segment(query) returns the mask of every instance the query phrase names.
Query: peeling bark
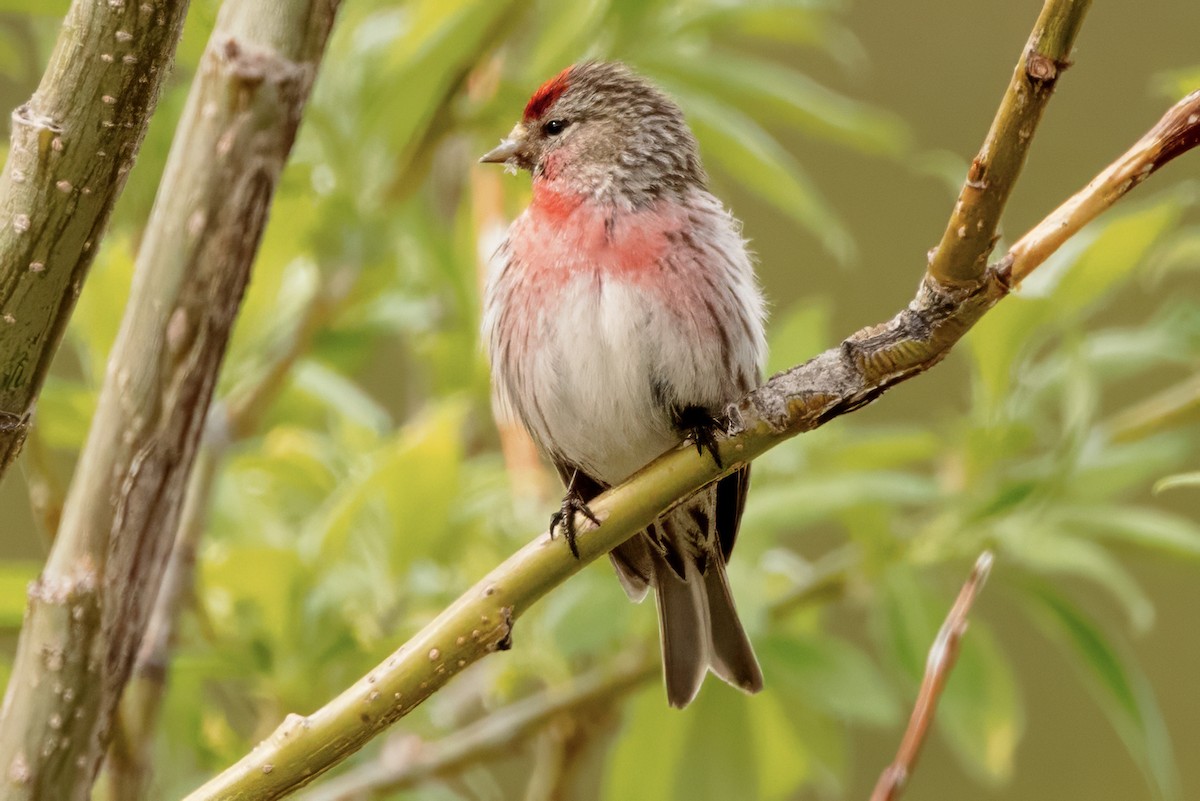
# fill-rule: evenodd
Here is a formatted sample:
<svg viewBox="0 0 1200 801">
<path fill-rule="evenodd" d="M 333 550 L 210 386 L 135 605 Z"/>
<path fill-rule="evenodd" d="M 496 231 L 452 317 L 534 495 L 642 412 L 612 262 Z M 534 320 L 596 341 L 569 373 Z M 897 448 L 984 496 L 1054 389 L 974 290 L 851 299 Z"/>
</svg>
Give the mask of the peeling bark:
<svg viewBox="0 0 1200 801">
<path fill-rule="evenodd" d="M 0 718 L 0 768 L 10 779 L 0 783 L 0 799 L 86 800 L 105 753 L 114 716 L 159 587 L 218 372 L 265 223 L 275 184 L 288 157 L 337 6 L 337 0 L 237 0 L 226 4 L 204 56 L 175 138 L 137 264 L 131 297 L 110 360 L 95 417 L 68 496 L 55 545 L 41 578 L 34 586 L 9 691 Z M 60 682 L 43 682 L 46 653 L 60 654 L 63 665 L 73 667 Z"/>
</svg>

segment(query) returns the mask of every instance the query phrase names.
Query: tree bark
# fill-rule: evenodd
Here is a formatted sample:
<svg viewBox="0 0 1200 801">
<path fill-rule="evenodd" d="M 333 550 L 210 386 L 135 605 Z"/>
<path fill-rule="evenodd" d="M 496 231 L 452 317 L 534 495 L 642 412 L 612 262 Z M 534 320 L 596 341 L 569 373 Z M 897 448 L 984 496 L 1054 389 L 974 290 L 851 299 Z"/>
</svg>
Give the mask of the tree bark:
<svg viewBox="0 0 1200 801">
<path fill-rule="evenodd" d="M 172 63 L 188 5 L 187 0 L 76 0 L 70 7 L 47 68 L 32 99 L 12 113 L 11 149 L 0 179 L 0 479 L 15 459 L 27 434 L 36 400 L 110 217 L 137 154 Z"/>
<path fill-rule="evenodd" d="M 113 717 L 158 590 L 219 368 L 265 223 L 274 188 L 288 157 L 339 0 L 233 0 L 223 6 L 180 123 L 137 262 L 131 297 L 108 366 L 95 417 L 70 490 L 55 545 L 41 577 L 30 588 L 26 619 L 0 720 L 0 799 L 86 800 L 105 753 Z"/>
</svg>

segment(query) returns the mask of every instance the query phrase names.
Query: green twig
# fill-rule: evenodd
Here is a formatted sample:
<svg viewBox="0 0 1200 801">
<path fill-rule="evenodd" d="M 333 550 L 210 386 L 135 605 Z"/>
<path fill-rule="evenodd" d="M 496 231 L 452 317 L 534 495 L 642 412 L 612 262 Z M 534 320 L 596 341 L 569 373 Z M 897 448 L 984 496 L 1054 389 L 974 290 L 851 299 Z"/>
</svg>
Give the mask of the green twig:
<svg viewBox="0 0 1200 801">
<path fill-rule="evenodd" d="M 418 745 L 399 755 L 386 748 L 380 758 L 324 783 L 303 796 L 303 801 L 348 801 L 372 793 L 398 792 L 435 777 L 460 772 L 463 767 L 505 753 L 507 749 L 559 718 L 568 716 L 581 717 L 585 711 L 601 705 L 610 706 L 619 698 L 661 674 L 654 643 L 646 642 L 625 652 L 610 665 L 574 679 L 565 686 L 547 689 L 508 705 L 432 743 Z M 837 551 L 766 609 L 772 622 L 781 621 L 796 610 L 839 597 L 858 558 L 849 549 Z"/>
</svg>

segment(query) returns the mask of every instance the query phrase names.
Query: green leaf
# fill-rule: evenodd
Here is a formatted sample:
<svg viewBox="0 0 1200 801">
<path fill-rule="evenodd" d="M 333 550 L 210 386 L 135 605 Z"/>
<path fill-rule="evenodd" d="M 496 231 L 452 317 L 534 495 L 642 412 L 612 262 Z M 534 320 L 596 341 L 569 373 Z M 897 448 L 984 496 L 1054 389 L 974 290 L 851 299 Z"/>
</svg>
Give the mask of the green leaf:
<svg viewBox="0 0 1200 801">
<path fill-rule="evenodd" d="M 492 41 L 502 32 L 505 21 L 517 12 L 515 0 L 420 0 L 405 5 L 403 33 L 387 44 L 380 63 L 374 67 L 387 77 L 391 86 L 405 86 L 404 103 L 383 102 L 383 97 L 364 97 L 362 118 L 367 128 L 386 134 L 387 140 L 398 154 L 394 174 L 407 180 L 414 165 L 420 167 L 431 153 L 431 141 L 444 136 L 446 127 L 437 123 L 448 111 L 448 105 L 466 72 L 478 62 Z"/>
<path fill-rule="evenodd" d="M 667 708 L 661 685 L 653 685 L 635 695 L 627 704 L 624 724 L 616 740 L 609 768 L 604 779 L 603 798 L 607 801 L 628 801 L 632 799 L 668 799 L 674 797 L 672 791 L 674 778 L 680 762 L 688 758 L 682 749 L 690 712 L 681 713 Z"/>
<path fill-rule="evenodd" d="M 1115 540 L 1177 556 L 1200 558 L 1200 524 L 1188 518 L 1153 509 L 1130 506 L 1103 505 L 1082 507 L 1069 506 L 1056 510 L 1054 517 L 1058 523 L 1084 535 Z"/>
<path fill-rule="evenodd" d="M 389 413 L 358 384 L 323 364 L 312 360 L 303 360 L 292 369 L 292 381 L 295 389 L 322 403 L 328 411 L 334 412 L 372 431 L 385 431 L 392 425 Z"/>
<path fill-rule="evenodd" d="M 1124 658 L 1107 638 L 1076 606 L 1044 584 L 1032 585 L 1026 595 L 1026 608 L 1052 641 L 1068 647 L 1076 658 L 1068 661 L 1078 670 L 1092 694 L 1145 776 L 1154 798 L 1170 801 L 1180 798 L 1179 779 L 1165 722 L 1149 682 L 1135 662 Z"/>
<path fill-rule="evenodd" d="M 761 638 L 755 645 L 762 664 L 767 684 L 788 695 L 803 699 L 807 705 L 824 711 L 842 721 L 878 726 L 893 725 L 899 718 L 899 706 L 889 684 L 866 655 L 850 643 L 830 637 L 780 633 Z"/>
<path fill-rule="evenodd" d="M 1015 676 L 1011 663 L 986 625 L 974 614 L 962 642 L 961 649 L 943 695 L 938 714 L 939 733 L 962 763 L 985 782 L 996 785 L 1012 778 L 1015 755 L 1024 727 L 1024 718 Z"/>
<path fill-rule="evenodd" d="M 363 467 L 355 472 L 328 500 L 324 512 L 318 516 L 306 539 L 317 546 L 322 558 L 334 558 L 342 552 L 362 513 L 369 504 L 383 503 L 396 536 L 387 539 L 393 570 L 396 574 L 416 555 L 428 554 L 435 543 L 447 553 L 455 547 L 445 535 L 457 493 L 462 455 L 462 425 L 467 410 L 463 404 L 451 401 L 442 404 L 406 426 L 367 459 Z"/>
<path fill-rule="evenodd" d="M 1176 272 L 1193 272 L 1200 269 L 1200 228 L 1193 227 L 1182 227 L 1171 236 L 1161 247 L 1156 250 L 1150 266 L 1150 274 L 1153 279 L 1161 279 Z"/>
<path fill-rule="evenodd" d="M 1096 543 L 1059 534 L 1057 528 L 1017 519 L 1007 528 L 1020 529 L 1020 535 L 1004 537 L 1005 554 L 1015 558 L 1026 567 L 1044 574 L 1060 576 L 1075 576 L 1092 582 L 1110 593 L 1124 609 L 1134 630 L 1145 632 L 1153 625 L 1155 613 L 1153 604 L 1131 574 L 1103 548 Z"/>
<path fill-rule="evenodd" d="M 678 32 L 672 31 L 673 35 L 684 35 L 698 30 L 725 40 L 744 37 L 755 41 L 756 46 L 779 42 L 794 48 L 803 47 L 817 48 L 848 68 L 861 68 L 867 60 L 863 45 L 853 33 L 835 20 L 830 13 L 836 4 L 786 0 L 756 0 L 734 4 L 696 4 L 680 7 L 683 11 Z M 661 35 L 652 40 L 650 44 L 661 43 L 665 37 Z"/>
<path fill-rule="evenodd" d="M 908 148 L 908 133 L 904 124 L 893 116 L 837 93 L 795 70 L 775 62 L 741 56 L 723 50 L 714 57 L 683 62 L 666 60 L 653 63 L 656 73 L 664 74 L 724 103 L 751 114 L 758 120 L 774 118 L 807 133 L 872 154 L 898 155 Z"/>
<path fill-rule="evenodd" d="M 1182 488 L 1200 488 L 1200 471 L 1195 472 L 1181 473 L 1165 477 L 1154 484 L 1153 491 L 1156 494 L 1170 490 Z"/>
<path fill-rule="evenodd" d="M 259 545 L 232 545 L 224 543 L 206 549 L 205 558 L 200 561 L 202 584 L 206 598 L 206 607 L 229 626 L 242 628 L 244 634 L 256 624 L 259 631 L 284 642 L 299 623 L 296 611 L 296 587 L 301 568 L 298 554 L 293 549 Z"/>
<path fill-rule="evenodd" d="M 814 767 L 810 762 L 807 744 L 801 737 L 782 699 L 769 688 L 753 698 L 743 698 L 738 702 L 748 706 L 754 738 L 754 753 L 757 766 L 761 801 L 781 801 L 794 798 L 798 789 L 810 778 Z"/>
<path fill-rule="evenodd" d="M 523 74 L 531 86 L 536 86 L 561 70 L 576 62 L 594 46 L 597 28 L 601 26 L 609 5 L 607 0 L 583 0 L 571 3 L 543 3 L 538 6 L 536 37 L 531 37 L 532 50 L 522 58 Z"/>
<path fill-rule="evenodd" d="M 827 455 L 829 465 L 848 470 L 876 471 L 896 469 L 929 462 L 937 457 L 943 446 L 943 441 L 937 434 L 924 427 L 896 425 L 892 426 L 863 426 L 843 430 L 843 436 Z"/>
<path fill-rule="evenodd" d="M 1151 249 L 1179 220 L 1184 206 L 1178 196 L 1168 195 L 1158 199 L 1152 204 L 1114 219 L 1106 224 L 1080 257 L 1061 277 L 1053 292 L 1055 311 L 1058 316 L 1068 317 L 1086 308 L 1100 299 L 1129 277 L 1142 263 Z"/>
<path fill-rule="evenodd" d="M 966 338 L 976 369 L 983 398 L 991 408 L 1010 397 L 1014 371 L 1020 355 L 1068 321 L 1081 315 L 1132 275 L 1162 236 L 1177 223 L 1184 205 L 1178 195 L 1168 195 L 1152 204 L 1085 231 L 1065 246 L 1025 283 L 1023 292 L 1007 300 L 980 320 Z"/>
<path fill-rule="evenodd" d="M 993 408 L 1010 397 L 1014 379 L 1014 370 L 1019 356 L 1039 338 L 1045 335 L 1042 324 L 1054 314 L 1053 306 L 1044 299 L 1018 294 L 1010 297 L 993 309 L 979 321 L 964 338 L 975 368 L 976 385 L 987 408 Z"/>
<path fill-rule="evenodd" d="M 794 529 L 831 518 L 844 511 L 865 505 L 884 506 L 913 506 L 927 503 L 939 496 L 937 485 L 931 477 L 914 473 L 878 471 L 841 473 L 830 476 L 806 475 L 803 481 L 791 481 L 760 486 L 750 495 L 745 517 L 747 525 Z"/>
</svg>

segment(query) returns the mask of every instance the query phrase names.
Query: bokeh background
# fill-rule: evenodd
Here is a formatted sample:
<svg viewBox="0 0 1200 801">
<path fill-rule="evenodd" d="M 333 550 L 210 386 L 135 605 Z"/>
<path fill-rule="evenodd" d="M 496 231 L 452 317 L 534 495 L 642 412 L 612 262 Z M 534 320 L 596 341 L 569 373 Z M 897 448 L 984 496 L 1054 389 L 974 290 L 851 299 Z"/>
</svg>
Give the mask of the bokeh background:
<svg viewBox="0 0 1200 801">
<path fill-rule="evenodd" d="M 622 57 L 674 92 L 697 130 L 715 190 L 744 221 L 772 307 L 772 370 L 789 366 L 907 304 L 1041 3 L 849 2 L 346 0 L 305 125 L 280 192 L 218 393 L 225 399 L 258 398 L 249 431 L 219 457 L 192 600 L 183 611 L 171 679 L 154 744 L 157 798 L 177 797 L 265 736 L 288 711 L 311 711 L 372 666 L 483 573 L 540 529 L 560 490 L 494 423 L 477 339 L 480 260 L 528 198 L 528 180 L 473 164 L 509 128 L 538 82 L 581 57 Z M 525 798 L 529 776 L 542 776 L 564 798 L 864 798 L 896 748 L 932 634 L 979 550 L 991 546 L 998 559 L 909 797 L 1019 799 L 1200 797 L 1200 636 L 1200 489 L 1185 477 L 1199 468 L 1200 216 L 1195 207 L 1200 162 L 1193 153 L 1156 176 L 995 311 L 945 363 L 866 409 L 774 451 L 760 462 L 731 579 L 766 670 L 769 690 L 750 700 L 712 681 L 687 713 L 667 711 L 657 677 L 449 777 L 379 798 Z M 0 679 L 15 648 L 25 582 L 35 575 L 89 418 L 169 141 L 218 4 L 195 0 L 175 75 L 81 298 L 21 466 L 0 487 Z M 1200 5 L 1096 3 L 1044 120 L 1002 230 L 1018 236 L 1140 136 L 1174 100 L 1200 85 Z M 627 605 L 606 564 L 593 565 L 518 624 L 515 649 L 473 668 L 397 728 L 390 751 L 403 757 L 407 737 L 438 738 L 516 699 L 610 665 L 618 655 L 655 645 L 653 608 Z M 35 89 L 65 2 L 0 0 L 0 108 L 14 108 Z M 817 572 L 837 579 L 784 616 L 770 608 Z M 1144 402 L 1174 388 L 1184 400 L 1179 415 Z M 377 742 L 357 762 L 380 758 Z"/>
</svg>

